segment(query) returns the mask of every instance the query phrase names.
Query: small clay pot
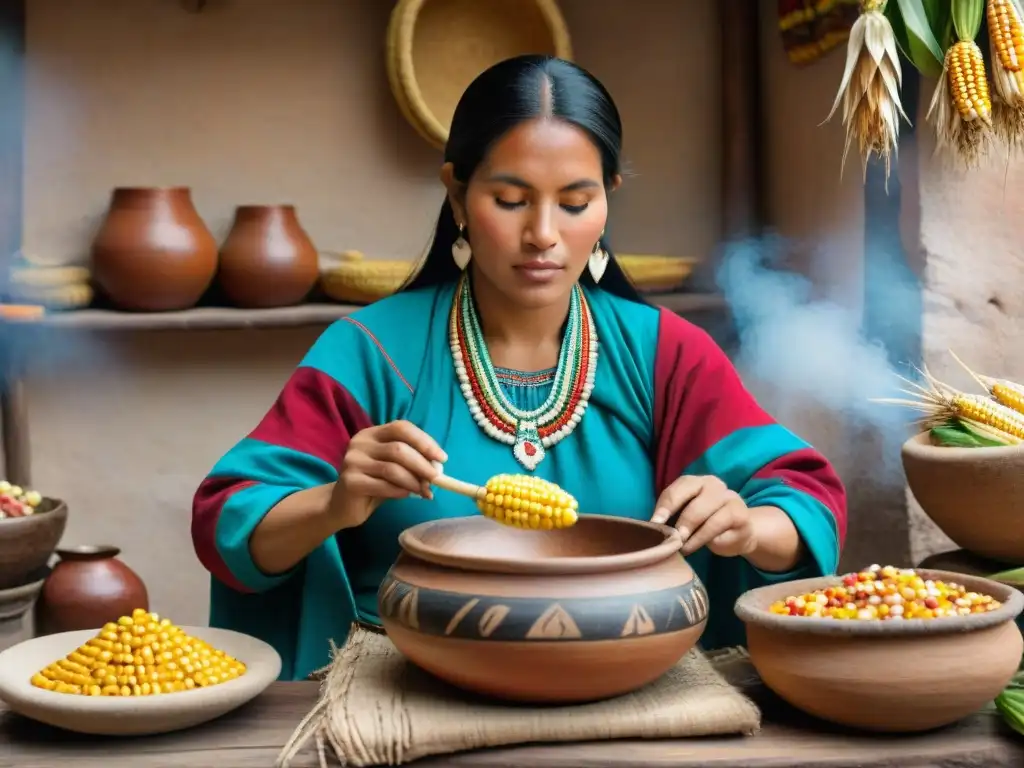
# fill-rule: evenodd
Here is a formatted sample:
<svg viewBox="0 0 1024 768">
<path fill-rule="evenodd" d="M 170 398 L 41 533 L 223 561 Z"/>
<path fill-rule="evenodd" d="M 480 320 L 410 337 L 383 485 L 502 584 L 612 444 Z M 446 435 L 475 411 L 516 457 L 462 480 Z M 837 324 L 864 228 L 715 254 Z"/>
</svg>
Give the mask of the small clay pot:
<svg viewBox="0 0 1024 768">
<path fill-rule="evenodd" d="M 964 616 L 894 621 L 828 619 L 772 614 L 768 607 L 777 600 L 841 584 L 841 577 L 833 576 L 780 583 L 751 590 L 740 597 L 735 606 L 736 615 L 745 623 L 750 659 L 766 686 L 793 706 L 813 716 L 845 726 L 880 732 L 919 732 L 949 725 L 981 709 L 999 694 L 1017 671 L 1024 648 L 1024 640 L 1015 621 L 1024 608 L 1024 595 L 1013 588 L 987 579 L 954 572 L 917 568 L 923 578 L 958 583 L 975 592 L 991 595 L 1003 604 L 996 610 Z"/>
<path fill-rule="evenodd" d="M 529 703 L 574 703 L 598 700 L 630 692 L 658 678 L 680 660 L 699 640 L 708 617 L 708 597 L 702 584 L 680 554 L 681 538 L 674 528 L 622 518 L 583 515 L 572 529 L 532 532 L 506 527 L 480 516 L 430 521 L 405 530 L 398 539 L 403 550 L 385 577 L 377 596 L 381 621 L 392 643 L 413 663 L 455 686 L 492 697 Z"/>
<path fill-rule="evenodd" d="M 902 447 L 902 461 L 909 488 L 926 515 L 961 548 L 990 559 L 1013 565 L 1024 565 L 1024 496 L 1021 492 L 1021 479 L 1024 475 L 1024 446 L 963 448 L 932 445 L 928 433 L 921 433 L 908 440 Z"/>
<path fill-rule="evenodd" d="M 217 270 L 217 246 L 214 238 L 194 207 L 189 188 L 116 188 L 113 192 L 106 216 L 92 244 L 92 279 L 118 309 L 134 311 L 167 311 L 188 309 L 195 305 L 212 283 Z"/>
<path fill-rule="evenodd" d="M 68 511 L 66 504 L 59 500 L 46 498 L 32 515 L 0 519 L 0 591 L 25 585 L 31 574 L 47 565 L 65 530 Z"/>
<path fill-rule="evenodd" d="M 42 635 L 78 630 L 96 629 L 138 609 L 149 610 L 148 593 L 145 585 L 138 575 L 117 557 L 121 552 L 117 547 L 103 545 L 87 546 L 57 549 L 58 561 L 46 581 L 36 607 L 36 633 Z"/>
<path fill-rule="evenodd" d="M 246 308 L 271 308 L 297 304 L 307 296 L 319 278 L 318 253 L 311 239 L 299 223 L 294 205 L 245 205 L 236 208 L 233 225 L 220 251 L 220 261 L 217 281 L 226 296 L 235 306 Z"/>
</svg>

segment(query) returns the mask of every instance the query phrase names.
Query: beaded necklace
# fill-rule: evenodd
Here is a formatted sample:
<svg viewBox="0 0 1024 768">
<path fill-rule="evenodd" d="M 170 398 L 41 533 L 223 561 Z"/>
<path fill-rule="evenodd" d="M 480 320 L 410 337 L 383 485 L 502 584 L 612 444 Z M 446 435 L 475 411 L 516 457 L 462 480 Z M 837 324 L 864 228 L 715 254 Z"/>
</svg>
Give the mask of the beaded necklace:
<svg viewBox="0 0 1024 768">
<path fill-rule="evenodd" d="M 538 409 L 527 411 L 515 407 L 505 396 L 489 355 L 472 295 L 468 276 L 463 274 L 455 292 L 450 318 L 449 337 L 452 358 L 460 387 L 474 421 L 492 439 L 513 446 L 513 455 L 528 470 L 533 471 L 546 456 L 546 451 L 571 434 L 584 416 L 594 384 L 599 344 L 592 314 L 582 289 L 577 284 L 571 295 L 567 324 L 550 394 Z"/>
</svg>

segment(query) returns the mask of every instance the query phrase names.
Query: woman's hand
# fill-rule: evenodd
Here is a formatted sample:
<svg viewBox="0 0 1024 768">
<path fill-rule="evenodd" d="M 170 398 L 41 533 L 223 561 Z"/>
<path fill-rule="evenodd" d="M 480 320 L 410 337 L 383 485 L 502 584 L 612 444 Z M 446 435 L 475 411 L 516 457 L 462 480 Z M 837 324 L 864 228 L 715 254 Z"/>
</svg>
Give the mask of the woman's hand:
<svg viewBox="0 0 1024 768">
<path fill-rule="evenodd" d="M 361 430 L 350 440 L 332 496 L 331 507 L 341 528 L 357 527 L 367 520 L 383 500 L 418 495 L 431 500 L 433 494 L 430 485 L 437 472 L 431 461 L 447 461 L 447 455 L 429 435 L 408 421 L 395 421 L 384 425 Z"/>
<path fill-rule="evenodd" d="M 716 555 L 728 557 L 750 555 L 758 546 L 751 510 L 739 495 L 728 488 L 722 480 L 714 476 L 681 476 L 666 488 L 656 503 L 652 521 L 663 525 L 677 515 L 674 525 L 681 533 L 684 541 L 682 552 L 686 556 L 705 546 Z"/>
</svg>

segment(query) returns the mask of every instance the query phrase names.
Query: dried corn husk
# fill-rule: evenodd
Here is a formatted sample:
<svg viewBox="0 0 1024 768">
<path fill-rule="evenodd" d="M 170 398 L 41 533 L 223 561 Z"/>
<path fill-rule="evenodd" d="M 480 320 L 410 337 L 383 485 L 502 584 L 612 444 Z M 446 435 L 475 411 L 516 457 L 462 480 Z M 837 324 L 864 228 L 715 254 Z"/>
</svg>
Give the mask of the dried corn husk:
<svg viewBox="0 0 1024 768">
<path fill-rule="evenodd" d="M 884 161 L 887 179 L 891 169 L 891 160 L 897 154 L 900 117 L 910 122 L 900 103 L 900 88 L 902 84 L 902 72 L 893 28 L 884 14 L 887 0 L 862 0 L 861 13 L 850 32 L 845 70 L 837 95 L 826 122 L 832 118 L 841 104 L 846 135 L 841 168 L 844 168 L 851 145 L 856 142 L 865 176 L 869 158 L 875 154 Z"/>
</svg>

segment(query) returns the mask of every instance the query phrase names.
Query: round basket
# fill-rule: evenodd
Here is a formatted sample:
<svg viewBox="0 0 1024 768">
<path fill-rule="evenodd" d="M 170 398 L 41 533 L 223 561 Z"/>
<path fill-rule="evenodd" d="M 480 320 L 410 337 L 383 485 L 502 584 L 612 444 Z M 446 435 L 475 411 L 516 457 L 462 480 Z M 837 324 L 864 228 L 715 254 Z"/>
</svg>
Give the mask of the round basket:
<svg viewBox="0 0 1024 768">
<path fill-rule="evenodd" d="M 363 305 L 372 303 L 393 294 L 409 278 L 416 266 L 415 262 L 407 260 L 375 260 L 365 259 L 361 253 L 352 251 L 340 255 L 336 262 L 321 268 L 320 280 L 324 293 L 333 300 L 343 303 Z"/>
<path fill-rule="evenodd" d="M 89 283 L 90 275 L 88 268 L 75 266 L 33 266 L 17 266 L 10 271 L 10 283 L 8 290 L 13 300 L 21 302 L 29 302 L 44 306 L 50 309 L 78 309 L 89 305 L 93 298 L 93 291 Z"/>
<path fill-rule="evenodd" d="M 616 258 L 619 264 L 638 290 L 647 292 L 670 291 L 682 285 L 689 276 L 698 260 L 693 257 L 679 257 L 659 255 L 643 255 L 617 254 Z"/>
<path fill-rule="evenodd" d="M 530 53 L 553 55 L 568 60 L 572 58 L 570 37 L 562 14 L 554 0 L 399 0 L 391 15 L 387 36 L 387 67 L 390 86 L 403 116 L 434 147 L 443 148 L 447 140 L 452 115 L 460 97 L 472 80 L 487 68 L 507 58 Z"/>
<path fill-rule="evenodd" d="M 336 262 L 321 268 L 321 282 L 324 292 L 335 301 L 356 304 L 368 304 L 386 297 L 398 290 L 414 271 L 418 262 L 407 260 L 367 260 L 360 252 L 352 251 L 340 255 Z M 616 259 L 638 290 L 645 292 L 664 292 L 678 288 L 686 281 L 698 259 L 691 257 L 678 257 L 659 255 L 628 255 L 618 254 Z"/>
</svg>

